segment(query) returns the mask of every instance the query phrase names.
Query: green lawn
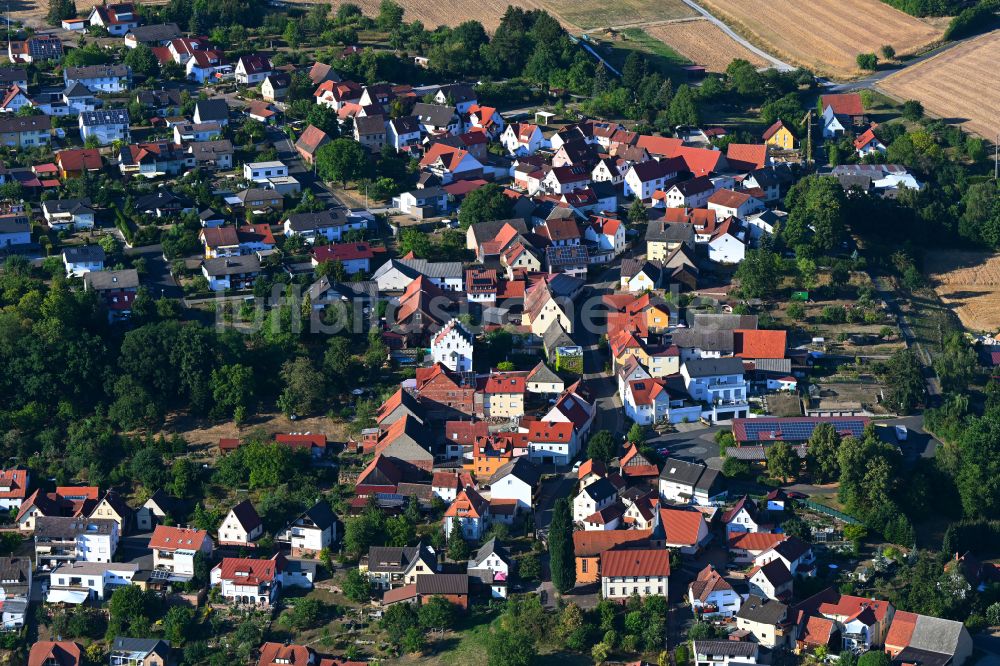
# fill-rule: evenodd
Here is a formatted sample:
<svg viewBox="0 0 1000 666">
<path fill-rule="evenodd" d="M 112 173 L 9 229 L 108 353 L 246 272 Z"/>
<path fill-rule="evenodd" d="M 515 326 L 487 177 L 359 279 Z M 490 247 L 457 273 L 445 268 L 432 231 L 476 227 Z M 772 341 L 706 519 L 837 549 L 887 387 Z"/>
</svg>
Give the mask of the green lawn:
<svg viewBox="0 0 1000 666">
<path fill-rule="evenodd" d="M 620 32 L 622 39 L 617 41 L 603 40 L 598 41 L 602 55 L 614 66 L 620 70 L 629 54 L 633 51 L 637 51 L 646 56 L 648 63 L 657 71 L 667 77 L 673 78 L 679 81 L 685 78 L 684 74 L 679 70 L 692 62 L 663 42 L 654 38 L 640 28 L 629 28 Z"/>
</svg>

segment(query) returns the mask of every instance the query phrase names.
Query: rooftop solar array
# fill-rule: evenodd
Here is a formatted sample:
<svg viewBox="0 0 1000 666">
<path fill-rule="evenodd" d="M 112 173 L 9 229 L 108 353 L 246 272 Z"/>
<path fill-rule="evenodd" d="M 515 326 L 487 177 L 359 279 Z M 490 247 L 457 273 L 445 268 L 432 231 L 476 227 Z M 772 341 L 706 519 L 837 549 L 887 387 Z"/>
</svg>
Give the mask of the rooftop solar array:
<svg viewBox="0 0 1000 666">
<path fill-rule="evenodd" d="M 804 442 L 810 438 L 816 426 L 821 423 L 831 423 L 840 436 L 860 437 L 870 419 L 866 417 L 794 417 L 790 418 L 733 419 L 733 434 L 737 442 L 769 442 L 773 441 Z"/>
</svg>

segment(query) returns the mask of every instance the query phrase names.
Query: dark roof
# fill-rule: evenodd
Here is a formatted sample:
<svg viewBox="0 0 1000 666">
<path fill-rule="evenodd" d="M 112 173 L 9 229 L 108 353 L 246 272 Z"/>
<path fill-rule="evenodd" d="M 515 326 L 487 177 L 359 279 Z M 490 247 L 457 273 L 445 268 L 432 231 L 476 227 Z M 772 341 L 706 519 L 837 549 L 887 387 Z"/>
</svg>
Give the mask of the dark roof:
<svg viewBox="0 0 1000 666">
<path fill-rule="evenodd" d="M 664 462 L 659 478 L 665 480 L 672 481 L 686 485 L 695 486 L 706 470 L 707 466 L 701 463 L 694 463 L 681 460 L 674 458 L 667 458 Z"/>
<path fill-rule="evenodd" d="M 607 478 L 601 478 L 586 486 L 582 491 L 595 500 L 599 500 L 616 495 L 616 489 Z"/>
<path fill-rule="evenodd" d="M 505 476 L 512 474 L 532 486 L 535 486 L 540 478 L 541 472 L 536 465 L 528 460 L 528 456 L 517 456 L 500 466 L 492 476 L 490 480 L 491 485 Z"/>
<path fill-rule="evenodd" d="M 259 259 L 254 255 L 240 255 L 242 256 L 221 257 L 203 261 L 203 266 L 208 275 L 213 276 L 218 276 L 256 272 L 260 270 L 261 265 Z"/>
<path fill-rule="evenodd" d="M 145 655 L 155 652 L 161 655 L 165 655 L 169 654 L 171 647 L 170 643 L 162 639 L 150 638 L 139 638 L 115 637 L 112 647 L 112 652 L 130 652 L 141 653 Z"/>
<path fill-rule="evenodd" d="M 809 552 L 811 545 L 796 536 L 791 536 L 774 545 L 772 549 L 781 556 L 793 562 Z"/>
<path fill-rule="evenodd" d="M 709 655 L 750 657 L 756 654 L 758 650 L 758 644 L 749 641 L 721 640 L 709 641 L 704 640 L 700 641 L 694 641 L 694 651 L 696 655 Z"/>
<path fill-rule="evenodd" d="M 299 232 L 319 229 L 329 227 L 343 226 L 346 222 L 346 216 L 342 211 L 336 210 L 324 210 L 326 211 L 299 213 L 290 215 L 285 219 L 291 229 Z"/>
<path fill-rule="evenodd" d="M 138 42 L 164 42 L 183 36 L 176 22 L 144 26 L 138 26 L 131 29 L 130 32 Z"/>
<path fill-rule="evenodd" d="M 687 369 L 688 375 L 692 377 L 702 377 L 720 375 L 729 375 L 736 374 L 741 375 L 744 373 L 744 369 L 742 360 L 738 358 L 697 358 L 686 361 L 684 365 Z"/>
<path fill-rule="evenodd" d="M 105 253 L 103 249 L 100 245 L 92 244 L 94 245 L 74 246 L 64 248 L 63 253 L 66 261 L 71 263 L 84 262 L 105 261 Z"/>
<path fill-rule="evenodd" d="M 648 243 L 650 241 L 659 242 L 683 242 L 688 241 L 694 238 L 694 228 L 692 224 L 688 223 L 668 223 L 661 219 L 659 220 L 653 220 L 648 223 L 645 239 Z"/>
<path fill-rule="evenodd" d="M 951 662 L 954 655 L 935 652 L 913 647 L 904 647 L 892 660 L 893 666 L 913 665 L 918 666 L 947 666 Z"/>
<path fill-rule="evenodd" d="M 0 557 L 0 582 L 27 582 L 30 573 L 32 569 L 31 559 L 25 557 Z"/>
<path fill-rule="evenodd" d="M 306 517 L 322 530 L 336 522 L 336 518 L 328 502 L 320 500 L 303 514 L 302 517 Z"/>
<path fill-rule="evenodd" d="M 411 133 L 415 133 L 420 131 L 420 126 L 416 117 L 412 116 L 404 116 L 390 120 L 389 123 L 393 128 L 397 135 L 401 135 Z"/>
<path fill-rule="evenodd" d="M 381 115 L 355 117 L 354 122 L 356 130 L 359 136 L 385 133 L 385 117 Z"/>
<path fill-rule="evenodd" d="M 213 120 L 227 120 L 229 116 L 229 108 L 225 99 L 211 99 L 207 100 L 197 100 L 195 110 L 201 122 Z"/>
<path fill-rule="evenodd" d="M 129 67 L 123 64 L 115 65 L 96 65 L 76 67 L 66 67 L 65 74 L 67 80 L 83 80 L 97 78 L 126 78 L 131 75 L 131 71 Z"/>
<path fill-rule="evenodd" d="M 492 554 L 495 554 L 508 564 L 512 561 L 506 548 L 493 537 L 484 543 L 470 560 L 469 566 L 474 569 Z"/>
<path fill-rule="evenodd" d="M 4 133 L 38 131 L 48 131 L 52 129 L 51 116 L 45 115 L 21 116 L 13 114 L 0 114 L 0 132 Z"/>
<path fill-rule="evenodd" d="M 416 594 L 421 595 L 467 595 L 469 591 L 469 577 L 467 573 L 460 574 L 445 574 L 423 575 L 416 578 Z"/>
<path fill-rule="evenodd" d="M 121 269 L 123 270 L 101 271 L 92 271 L 85 274 L 84 277 L 85 288 L 95 290 L 124 289 L 137 288 L 139 285 L 139 277 L 136 269 Z"/>
<path fill-rule="evenodd" d="M 768 581 L 777 588 L 792 581 L 792 576 L 784 562 L 779 559 L 774 559 L 763 565 L 758 570 L 764 574 Z"/>
<path fill-rule="evenodd" d="M 118 524 L 112 519 L 90 519 L 75 517 L 49 516 L 38 516 L 35 520 L 35 536 L 46 538 L 71 539 L 85 532 L 89 534 L 111 534 Z"/>
<path fill-rule="evenodd" d="M 261 520 L 255 508 L 249 500 L 244 500 L 235 506 L 230 510 L 241 525 L 248 533 L 261 524 Z"/>
<path fill-rule="evenodd" d="M 441 86 L 439 90 L 459 103 L 477 100 L 477 96 L 472 86 L 467 84 L 458 83 Z"/>
<path fill-rule="evenodd" d="M 737 618 L 770 625 L 776 625 L 784 621 L 788 607 L 780 602 L 768 599 L 763 599 L 756 595 L 749 595 L 737 614 Z"/>
<path fill-rule="evenodd" d="M 84 126 L 93 126 L 111 124 L 123 124 L 127 126 L 131 123 L 127 109 L 101 109 L 92 111 L 84 111 L 79 116 Z"/>
<path fill-rule="evenodd" d="M 414 105 L 413 114 L 421 124 L 430 124 L 439 127 L 450 125 L 456 115 L 453 107 L 419 102 Z"/>
<path fill-rule="evenodd" d="M 28 77 L 26 68 L 9 66 L 0 67 L 0 83 L 7 84 L 13 83 L 19 81 L 27 81 Z"/>
</svg>

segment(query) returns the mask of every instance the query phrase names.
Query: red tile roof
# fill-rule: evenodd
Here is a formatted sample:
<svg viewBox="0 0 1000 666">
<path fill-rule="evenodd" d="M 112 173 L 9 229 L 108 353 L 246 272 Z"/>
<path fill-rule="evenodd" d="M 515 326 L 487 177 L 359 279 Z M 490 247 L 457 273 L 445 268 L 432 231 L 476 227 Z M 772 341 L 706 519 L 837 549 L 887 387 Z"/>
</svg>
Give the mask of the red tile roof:
<svg viewBox="0 0 1000 666">
<path fill-rule="evenodd" d="M 630 380 L 629 385 L 635 404 L 640 405 L 653 405 L 656 399 L 663 395 L 669 399 L 663 381 L 656 378 L 642 378 L 644 379 Z"/>
<path fill-rule="evenodd" d="M 467 487 L 460 492 L 454 502 L 449 506 L 444 515 L 446 519 L 455 517 L 468 518 L 483 518 L 488 511 L 489 504 L 474 488 Z"/>
<path fill-rule="evenodd" d="M 787 334 L 786 330 L 764 330 L 738 329 L 733 331 L 734 354 L 738 357 L 749 359 L 785 359 Z"/>
<path fill-rule="evenodd" d="M 157 525 L 150 539 L 149 544 L 149 549 L 172 550 L 189 550 L 196 551 L 200 549 L 208 536 L 207 531 L 198 529 L 174 527 L 163 525 Z"/>
<path fill-rule="evenodd" d="M 527 373 L 521 372 L 493 372 L 487 378 L 481 392 L 488 394 L 523 394 L 526 390 Z"/>
<path fill-rule="evenodd" d="M 294 449 L 306 449 L 317 448 L 325 450 L 327 443 L 327 439 L 325 434 L 318 433 L 314 434 L 293 434 L 278 434 L 274 437 L 276 442 L 287 446 Z"/>
<path fill-rule="evenodd" d="M 642 576 L 665 577 L 670 576 L 670 551 L 663 548 L 655 549 L 636 549 L 608 550 L 601 555 L 601 577 L 625 577 Z"/>
<path fill-rule="evenodd" d="M 637 140 L 636 145 L 646 150 L 651 154 L 666 156 L 673 156 L 677 155 L 683 144 L 682 140 L 677 138 L 646 135 L 640 135 Z"/>
<path fill-rule="evenodd" d="M 661 523 L 664 529 L 667 544 L 675 545 L 692 546 L 697 545 L 700 529 L 704 522 L 703 514 L 697 511 L 662 507 L 659 509 Z"/>
<path fill-rule="evenodd" d="M 445 424 L 445 435 L 448 443 L 467 445 L 472 445 L 477 437 L 486 437 L 489 433 L 489 424 L 485 421 L 447 421 Z"/>
<path fill-rule="evenodd" d="M 254 585 L 273 582 L 276 574 L 282 570 L 283 559 L 279 554 L 268 560 L 246 558 L 225 558 L 216 566 L 220 571 L 222 579 L 236 581 L 241 584 Z"/>
<path fill-rule="evenodd" d="M 82 650 L 80 645 L 71 641 L 39 641 L 32 646 L 28 655 L 27 666 L 47 666 L 54 664 L 61 666 L 77 666 L 82 663 Z"/>
<path fill-rule="evenodd" d="M 341 243 L 315 247 L 313 251 L 313 255 L 316 261 L 320 263 L 327 261 L 345 261 L 363 259 L 370 259 L 374 257 L 374 252 L 370 245 L 366 242 L 358 242 L 356 243 Z"/>
<path fill-rule="evenodd" d="M 877 141 L 877 137 L 875 135 L 874 130 L 877 126 L 873 125 L 854 140 L 854 147 L 859 150 L 863 148 L 873 141 Z"/>
<path fill-rule="evenodd" d="M 727 158 L 730 162 L 731 166 L 737 169 L 744 169 L 749 170 L 762 168 L 766 165 L 767 159 L 767 146 L 764 144 L 744 144 L 730 143 L 727 148 Z"/>
<path fill-rule="evenodd" d="M 301 645 L 272 642 L 265 642 L 260 649 L 260 656 L 257 662 L 257 666 L 276 666 L 280 665 L 295 666 L 312 666 L 315 662 L 315 653 L 311 648 Z"/>
<path fill-rule="evenodd" d="M 605 465 L 601 460 L 589 459 L 582 463 L 578 471 L 578 480 L 582 480 L 587 476 L 592 473 L 602 477 L 607 476 L 607 469 Z"/>
<path fill-rule="evenodd" d="M 731 549 L 752 551 L 765 551 L 787 538 L 785 534 L 762 532 L 745 532 L 731 535 L 729 539 L 729 546 Z"/>
<path fill-rule="evenodd" d="M 860 94 L 856 93 L 847 93 L 843 94 L 829 94 L 821 96 L 821 105 L 824 109 L 829 106 L 835 115 L 856 116 L 864 115 L 863 103 Z"/>
<path fill-rule="evenodd" d="M 802 631 L 801 639 L 806 645 L 821 646 L 826 646 L 829 642 L 833 633 L 834 625 L 833 621 L 822 617 L 810 616 L 806 621 Z"/>
<path fill-rule="evenodd" d="M 737 208 L 745 203 L 750 199 L 750 195 L 742 192 L 737 192 L 733 190 L 723 189 L 716 192 L 708 199 L 708 203 L 714 204 L 728 208 Z"/>
<path fill-rule="evenodd" d="M 528 438 L 531 442 L 540 443 L 563 443 L 571 441 L 573 435 L 574 429 L 573 423 L 564 422 L 532 421 L 529 426 Z"/>
<path fill-rule="evenodd" d="M 25 499 L 27 496 L 28 480 L 28 470 L 15 469 L 0 471 L 0 498 L 11 499 Z"/>
<path fill-rule="evenodd" d="M 576 557 L 590 557 L 599 555 L 616 546 L 627 543 L 648 540 L 653 532 L 647 528 L 646 530 L 621 530 L 599 531 L 577 531 L 573 533 L 574 549 Z"/>
<path fill-rule="evenodd" d="M 775 122 L 769 127 L 765 131 L 762 135 L 762 139 L 766 141 L 775 135 L 781 128 L 785 127 L 784 123 L 780 119 Z"/>
<path fill-rule="evenodd" d="M 99 496 L 99 488 L 96 486 L 58 486 L 55 491 L 58 496 L 64 498 L 82 498 L 96 501 Z"/>
<path fill-rule="evenodd" d="M 909 646 L 912 635 L 919 617 L 917 614 L 905 611 L 897 611 L 894 615 L 891 625 L 885 639 L 885 644 L 886 648 L 902 649 Z"/>
</svg>

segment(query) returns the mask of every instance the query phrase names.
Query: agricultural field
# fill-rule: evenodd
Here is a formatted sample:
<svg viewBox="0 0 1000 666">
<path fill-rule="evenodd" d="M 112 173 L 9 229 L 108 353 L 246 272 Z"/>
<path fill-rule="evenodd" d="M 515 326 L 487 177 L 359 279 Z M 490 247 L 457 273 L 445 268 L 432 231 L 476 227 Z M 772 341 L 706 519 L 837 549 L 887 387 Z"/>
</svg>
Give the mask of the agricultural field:
<svg viewBox="0 0 1000 666">
<path fill-rule="evenodd" d="M 903 13 L 878 0 L 857 0 L 800 2 L 796 0 L 772 0 L 766 3 L 747 3 L 740 0 L 705 0 L 704 6 L 757 45 L 794 64 L 807 67 L 822 75 L 845 78 L 859 74 L 855 59 L 860 52 L 877 52 L 882 45 L 891 45 L 899 56 L 916 53 L 940 39 L 944 31 L 941 22 L 925 21 Z"/>
<path fill-rule="evenodd" d="M 930 113 L 960 125 L 965 129 L 985 137 L 992 137 L 996 128 L 997 112 L 1000 107 L 1000 86 L 996 85 L 996 60 L 1000 47 L 1000 30 L 996 30 L 957 46 L 891 76 L 879 83 L 878 87 L 894 97 L 904 100 L 918 99 Z"/>
<path fill-rule="evenodd" d="M 539 0 L 539 4 L 568 24 L 587 30 L 608 27 L 633 25 L 693 17 L 697 14 L 681 0 L 619 0 L 613 3 L 600 0 Z"/>
<path fill-rule="evenodd" d="M 981 331 L 994 332 L 1000 329 L 1000 254 L 986 252 L 953 250 L 942 250 L 929 253 L 925 261 L 925 271 L 937 296 L 955 312 L 965 328 L 971 331 Z"/>
<path fill-rule="evenodd" d="M 490 0 L 472 5 L 431 0 L 400 0 L 400 4 L 406 9 L 404 19 L 407 23 L 418 19 L 431 31 L 438 25 L 456 26 L 468 20 L 479 20 L 489 32 L 497 28 L 508 5 L 513 4 L 507 0 Z M 379 10 L 380 0 L 352 0 L 367 16 L 377 16 Z M 543 8 L 542 4 L 533 0 L 522 0 L 515 4 L 526 10 Z M 292 5 L 307 5 L 326 0 L 293 0 Z M 345 0 L 338 0 L 332 3 L 335 8 Z"/>
<path fill-rule="evenodd" d="M 754 66 L 763 67 L 767 65 L 765 61 L 726 34 L 716 25 L 707 20 L 697 20 L 651 25 L 645 28 L 647 33 L 668 45 L 696 64 L 704 66 L 711 72 L 723 72 L 732 60 L 740 58 L 751 62 Z"/>
</svg>

